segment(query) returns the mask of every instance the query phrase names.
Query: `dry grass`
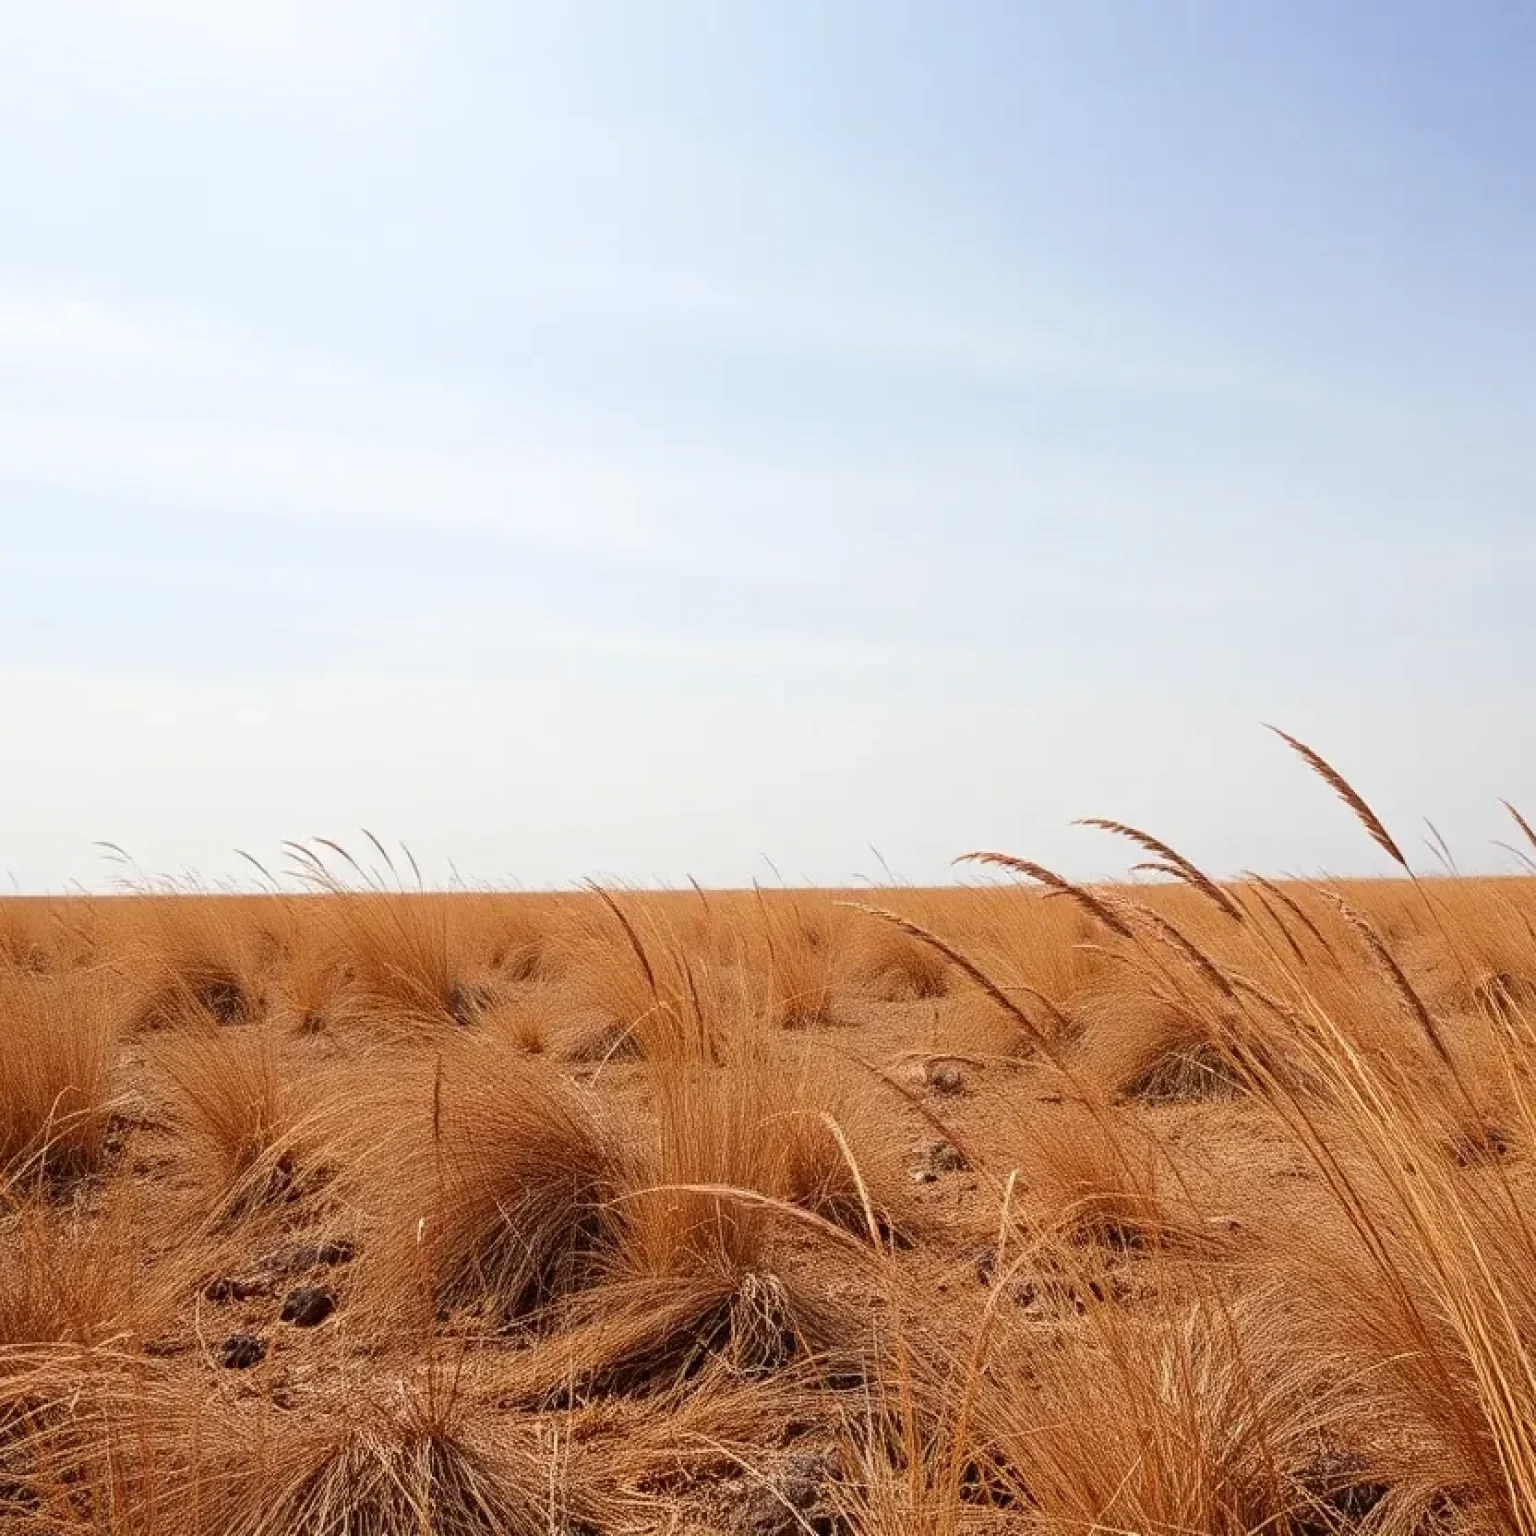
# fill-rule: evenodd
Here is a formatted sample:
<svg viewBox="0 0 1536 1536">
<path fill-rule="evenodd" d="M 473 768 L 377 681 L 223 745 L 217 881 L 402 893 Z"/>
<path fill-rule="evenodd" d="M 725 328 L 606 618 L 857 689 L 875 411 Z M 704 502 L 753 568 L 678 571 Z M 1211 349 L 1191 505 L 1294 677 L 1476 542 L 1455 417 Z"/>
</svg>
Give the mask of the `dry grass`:
<svg viewBox="0 0 1536 1536">
<path fill-rule="evenodd" d="M 8 1184 L 73 1176 L 99 1169 L 105 1155 L 111 1108 L 110 1072 L 116 1047 L 117 1030 L 108 985 L 100 974 L 90 969 L 58 975 L 11 967 L 0 971 L 0 1177 Z"/>
<path fill-rule="evenodd" d="M 426 1533 L 898 1532 L 1377 1533 L 1536 1533 L 1536 881 L 1220 882 L 1151 833 L 1104 817 L 1092 823 L 1140 861 L 1132 884 L 1083 888 L 1020 856 L 983 855 L 984 884 L 941 891 L 429 895 L 376 843 L 376 870 L 330 846 L 294 853 L 313 891 L 248 899 L 177 892 L 0 905 L 0 1527 L 53 1536 L 422 1536 Z M 1400 858 L 1392 833 L 1335 766 L 1291 743 L 1377 847 Z"/>
<path fill-rule="evenodd" d="M 331 1075 L 316 1068 L 302 1074 L 281 1060 L 279 1043 L 267 1029 L 190 1029 L 157 1043 L 149 1053 L 151 1079 L 163 1094 L 167 1119 L 177 1141 L 186 1187 L 194 1195 L 195 1216 L 226 1227 L 250 1215 L 289 1208 L 316 1194 L 332 1174 L 325 1153 L 327 1114 L 337 1087 Z"/>
<path fill-rule="evenodd" d="M 614 1247 L 621 1218 L 613 1204 L 625 1185 L 626 1151 L 595 1113 L 589 1098 L 544 1062 L 529 1062 L 497 1049 L 493 1040 L 460 1042 L 388 1095 L 386 1140 L 364 1161 L 364 1199 L 374 1214 L 375 1241 L 370 1271 L 375 1301 L 388 1312 L 414 1293 L 429 1304 L 426 1325 L 455 1313 L 470 1313 L 481 1328 L 497 1330 L 531 1316 L 592 1281 L 600 1256 Z"/>
<path fill-rule="evenodd" d="M 101 1209 L 88 1213 L 76 1207 L 27 1202 L 0 1218 L 0 1375 L 4 1375 L 10 1354 L 23 1358 L 39 1346 L 67 1345 L 88 1348 L 152 1339 L 174 1314 L 175 1290 L 187 1278 L 174 1261 L 147 1270 L 143 1265 L 143 1230 L 148 1213 L 134 1190 L 124 1188 Z"/>
<path fill-rule="evenodd" d="M 496 1412 L 449 1371 L 434 1367 L 411 1377 L 367 1387 L 312 1404 L 267 1428 L 256 1457 L 232 1443 L 224 1452 L 206 1527 L 236 1536 L 409 1536 L 425 1531 L 470 1536 L 541 1536 L 580 1528 L 578 1521 L 595 1513 L 599 1503 L 572 1478 L 569 1454 L 555 1439 L 540 1439 Z"/>
</svg>

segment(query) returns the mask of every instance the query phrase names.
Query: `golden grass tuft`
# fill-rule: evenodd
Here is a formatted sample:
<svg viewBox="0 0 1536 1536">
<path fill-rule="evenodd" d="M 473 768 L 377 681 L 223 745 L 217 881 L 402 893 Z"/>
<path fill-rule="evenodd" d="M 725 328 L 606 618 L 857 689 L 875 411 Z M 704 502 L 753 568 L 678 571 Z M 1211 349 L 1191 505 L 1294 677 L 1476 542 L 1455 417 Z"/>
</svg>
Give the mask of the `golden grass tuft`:
<svg viewBox="0 0 1536 1536">
<path fill-rule="evenodd" d="M 301 1078 L 284 1065 L 271 1031 L 254 1029 L 183 1031 L 158 1043 L 151 1056 L 171 1123 L 181 1144 L 189 1188 L 202 1217 L 224 1227 L 250 1216 L 280 1210 L 317 1193 L 331 1174 L 325 1151 L 327 1112 L 332 1085 L 323 1073 L 313 1072 Z"/>
<path fill-rule="evenodd" d="M 1214 1296 L 1168 1314 L 1135 1318 L 1109 1308 L 1096 1312 L 1092 1326 L 1070 1347 L 1045 1354 L 1021 1372 L 1018 1359 L 1000 1358 L 980 1391 L 977 1432 L 990 1436 L 1001 1483 L 1034 1508 L 1046 1528 L 1160 1532 L 1193 1531 L 1242 1536 L 1261 1530 L 1295 1528 L 1323 1513 L 1304 1483 L 1335 1409 L 1311 1361 L 1254 1347 L 1263 1324 Z"/>
<path fill-rule="evenodd" d="M 601 1503 L 572 1468 L 569 1447 L 539 1440 L 477 1397 L 450 1367 L 432 1366 L 403 1378 L 384 1379 L 311 1404 L 272 1423 L 257 1443 L 257 1453 L 231 1444 L 225 1453 L 226 1464 L 212 1480 L 206 1528 L 237 1536 L 420 1536 L 426 1532 L 455 1536 L 542 1536 L 588 1528 Z"/>
<path fill-rule="evenodd" d="M 173 1320 L 180 1292 L 189 1277 L 181 1257 L 146 1271 L 142 1264 L 142 1242 L 150 1214 L 143 1197 L 126 1182 L 114 1185 L 92 1211 L 78 1205 L 28 1201 L 0 1214 L 0 1375 L 39 1346 L 60 1345 L 92 1350 L 110 1346 L 131 1348 L 155 1336 Z"/>
<path fill-rule="evenodd" d="M 117 1023 L 107 980 L 95 971 L 42 974 L 12 968 L 0 971 L 0 1180 L 6 1183 L 45 1182 L 98 1170 L 106 1155 L 112 1103 L 112 1072 L 118 1044 Z"/>
<path fill-rule="evenodd" d="M 568 1391 L 657 1390 L 717 1367 L 741 1376 L 776 1371 L 798 1360 L 826 1357 L 853 1371 L 867 1330 L 859 1309 L 816 1283 L 802 1249 L 876 1265 L 886 1237 L 914 1219 L 904 1205 L 906 1187 L 874 1118 L 849 1114 L 847 1128 L 834 1115 L 853 1106 L 840 1073 L 787 1050 L 757 1025 L 733 1034 L 724 1060 L 672 1056 L 653 1066 L 656 1139 L 642 1150 L 617 1209 L 616 1241 L 595 1284 L 571 1298 L 565 1329 L 545 1347 L 532 1378 L 544 1392 L 563 1381 Z"/>
<path fill-rule="evenodd" d="M 618 1243 L 623 1217 L 615 1202 L 626 1185 L 629 1163 L 624 1147 L 596 1116 L 590 1102 L 547 1063 L 517 1059 L 496 1048 L 495 1042 L 463 1041 L 441 1054 L 402 1091 L 388 1092 L 379 1108 L 389 1119 L 375 1155 L 363 1160 L 363 1200 L 372 1207 L 378 1235 L 370 1269 L 374 1305 L 387 1316 L 427 1312 L 416 1324 L 430 1329 L 433 1318 L 464 1311 L 494 1330 L 532 1317 L 592 1281 L 602 1259 Z"/>
</svg>

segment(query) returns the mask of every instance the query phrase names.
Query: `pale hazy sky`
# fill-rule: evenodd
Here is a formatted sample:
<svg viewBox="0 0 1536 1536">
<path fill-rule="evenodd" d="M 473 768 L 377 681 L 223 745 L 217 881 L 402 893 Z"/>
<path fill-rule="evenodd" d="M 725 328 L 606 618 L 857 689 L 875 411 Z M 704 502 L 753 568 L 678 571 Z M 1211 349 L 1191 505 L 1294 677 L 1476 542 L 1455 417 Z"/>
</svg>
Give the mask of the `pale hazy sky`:
<svg viewBox="0 0 1536 1536">
<path fill-rule="evenodd" d="M 996 845 L 1087 875 L 1122 868 L 1125 854 L 1067 821 L 1095 812 L 1143 823 L 1217 869 L 1373 869 L 1366 839 L 1257 722 L 1274 719 L 1338 760 L 1411 845 L 1432 816 L 1468 866 L 1497 866 L 1501 793 L 1536 810 L 1536 137 L 1536 9 L 1513 3 L 1096 3 L 1092 0 L 610 0 L 610 4 L 355 0 L 0 0 L 0 798 L 0 865 L 28 890 L 111 879 L 91 840 L 124 843 L 148 869 L 233 873 L 235 846 L 272 857 L 282 838 L 373 830 L 409 842 L 430 872 L 558 885 L 586 874 L 733 883 L 876 873 L 871 843 L 907 878 L 937 879 L 963 849 Z"/>
</svg>

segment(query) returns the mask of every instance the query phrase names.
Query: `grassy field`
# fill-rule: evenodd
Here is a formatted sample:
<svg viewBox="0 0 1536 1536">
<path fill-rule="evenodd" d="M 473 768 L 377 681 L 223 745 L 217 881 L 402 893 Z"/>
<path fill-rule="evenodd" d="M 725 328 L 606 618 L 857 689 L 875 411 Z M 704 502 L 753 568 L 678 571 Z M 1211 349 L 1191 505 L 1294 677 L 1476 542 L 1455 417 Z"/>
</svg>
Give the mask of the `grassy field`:
<svg viewBox="0 0 1536 1536">
<path fill-rule="evenodd" d="M 943 890 L 422 895 L 313 846 L 314 893 L 247 897 L 161 893 L 0 903 L 0 1529 L 152 1536 L 422 1536 L 426 1533 L 1103 1531 L 1156 1533 L 1536 1531 L 1536 1110 L 1531 1073 L 1536 997 L 1536 883 L 1518 878 L 1216 884 L 1151 837 L 1106 823 L 1143 868 L 1133 884 L 1079 888 L 1023 861 L 985 855 L 969 867 L 996 882 Z M 1368 835 L 1395 855 L 1388 831 L 1335 779 Z"/>
</svg>

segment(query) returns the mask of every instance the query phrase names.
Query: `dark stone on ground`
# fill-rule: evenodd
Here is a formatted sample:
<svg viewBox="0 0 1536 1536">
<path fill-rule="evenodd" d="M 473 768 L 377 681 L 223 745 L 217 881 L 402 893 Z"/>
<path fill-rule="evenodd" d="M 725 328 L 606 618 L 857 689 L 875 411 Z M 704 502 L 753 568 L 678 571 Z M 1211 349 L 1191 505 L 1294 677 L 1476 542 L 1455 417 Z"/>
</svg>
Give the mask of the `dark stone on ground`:
<svg viewBox="0 0 1536 1536">
<path fill-rule="evenodd" d="M 257 1336 L 246 1333 L 234 1333 L 225 1338 L 220 1347 L 220 1362 L 225 1368 L 239 1370 L 251 1369 L 265 1358 L 267 1347 L 264 1341 Z"/>
<path fill-rule="evenodd" d="M 966 1092 L 966 1083 L 964 1074 L 959 1065 L 953 1062 L 936 1061 L 928 1064 L 925 1073 L 925 1079 L 928 1086 L 935 1092 L 945 1096 L 957 1096 Z"/>
<path fill-rule="evenodd" d="M 300 1286 L 290 1291 L 285 1299 L 280 1315 L 282 1321 L 303 1328 L 314 1327 L 326 1320 L 336 1308 L 335 1297 L 330 1291 L 315 1287 Z"/>
<path fill-rule="evenodd" d="M 270 1282 L 264 1279 L 219 1276 L 207 1281 L 202 1293 L 206 1300 L 216 1303 L 241 1302 L 270 1294 L 271 1287 Z"/>
<path fill-rule="evenodd" d="M 835 1454 L 827 1451 L 801 1451 L 789 1455 L 770 1479 L 756 1484 L 747 1498 L 743 1512 L 745 1528 L 762 1536 L 788 1536 L 808 1530 L 820 1533 L 832 1533 L 837 1523 L 826 1497 L 827 1486 L 836 1480 L 838 1471 Z"/>
<path fill-rule="evenodd" d="M 923 1162 L 912 1170 L 910 1176 L 914 1182 L 927 1184 L 936 1182 L 942 1175 L 966 1171 L 969 1166 L 963 1154 L 952 1143 L 941 1141 L 929 1144 Z"/>
</svg>

